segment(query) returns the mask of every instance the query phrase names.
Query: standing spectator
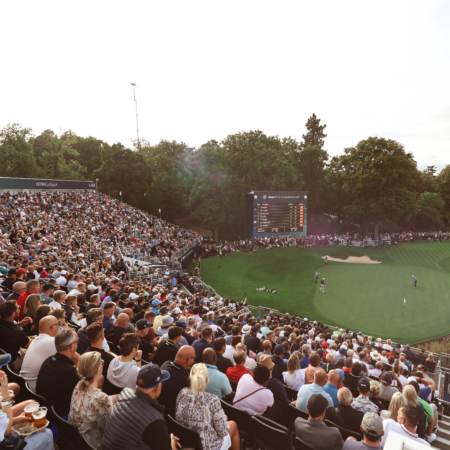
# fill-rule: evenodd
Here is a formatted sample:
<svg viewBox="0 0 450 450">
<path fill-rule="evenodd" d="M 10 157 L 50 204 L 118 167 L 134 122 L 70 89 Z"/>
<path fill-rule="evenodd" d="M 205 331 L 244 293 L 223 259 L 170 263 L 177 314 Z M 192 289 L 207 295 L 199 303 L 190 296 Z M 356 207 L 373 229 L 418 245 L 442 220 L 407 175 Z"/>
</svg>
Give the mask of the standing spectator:
<svg viewBox="0 0 450 450">
<path fill-rule="evenodd" d="M 39 323 L 39 335 L 31 343 L 22 363 L 20 374 L 28 384 L 29 388 L 34 392 L 36 392 L 36 385 L 39 372 L 43 362 L 49 357 L 56 353 L 55 341 L 55 337 L 59 330 L 58 320 L 53 316 L 48 316 L 41 319 Z"/>
<path fill-rule="evenodd" d="M 341 450 L 343 445 L 343 440 L 339 429 L 334 427 L 329 427 L 325 424 L 324 419 L 329 403 L 327 399 L 320 394 L 312 394 L 308 400 L 307 405 L 307 409 L 310 417 L 306 420 L 300 417 L 295 420 L 295 435 L 299 437 L 306 444 L 317 450 Z"/>
<path fill-rule="evenodd" d="M 57 414 L 66 419 L 70 409 L 70 404 L 73 391 L 80 380 L 74 363 L 72 359 L 77 351 L 78 339 L 76 332 L 72 329 L 66 329 L 56 333 L 55 340 L 56 354 L 47 358 L 43 363 L 41 367 L 37 378 L 36 393 L 46 398 L 50 405 L 53 405 Z"/>
<path fill-rule="evenodd" d="M 186 388 L 182 389 L 177 398 L 176 413 L 175 419 L 183 425 L 199 433 L 202 444 L 203 450 L 217 450 L 226 449 L 239 450 L 240 446 L 240 438 L 236 423 L 232 421 L 228 422 L 225 414 L 221 406 L 220 400 L 216 396 L 204 391 L 208 382 L 208 369 L 205 364 L 200 363 L 193 366 L 190 376 L 190 388 Z"/>
<path fill-rule="evenodd" d="M 149 364 L 141 368 L 137 376 L 134 389 L 125 388 L 118 397 L 107 422 L 101 445 L 101 450 L 145 449 L 170 450 L 178 450 L 177 439 L 174 435 L 169 435 L 163 415 L 164 408 L 157 400 L 161 392 L 162 383 L 170 378 L 169 373 L 161 370 L 156 364 Z"/>
<path fill-rule="evenodd" d="M 99 352 L 88 352 L 81 356 L 78 362 L 78 374 L 81 380 L 73 391 L 68 418 L 68 421 L 77 427 L 79 431 L 89 444 L 99 450 L 106 424 L 117 396 L 109 396 L 101 391 L 98 386 L 100 377 L 103 370 L 103 361 Z M 92 327 L 101 324 L 93 324 Z"/>
</svg>

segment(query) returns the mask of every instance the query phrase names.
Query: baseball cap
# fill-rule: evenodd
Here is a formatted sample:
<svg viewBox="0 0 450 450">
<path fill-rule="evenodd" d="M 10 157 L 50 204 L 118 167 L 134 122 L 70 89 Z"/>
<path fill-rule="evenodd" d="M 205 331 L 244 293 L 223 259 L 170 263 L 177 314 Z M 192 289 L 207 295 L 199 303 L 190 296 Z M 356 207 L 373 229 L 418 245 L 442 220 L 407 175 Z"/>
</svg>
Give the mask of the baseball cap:
<svg viewBox="0 0 450 450">
<path fill-rule="evenodd" d="M 342 346 L 339 350 L 339 353 L 345 355 L 347 352 L 348 351 L 344 348 Z"/>
<path fill-rule="evenodd" d="M 160 313 L 162 314 L 166 314 L 168 312 L 168 308 L 165 306 L 164 306 L 160 308 Z"/>
<path fill-rule="evenodd" d="M 173 314 L 181 314 L 182 312 L 178 307 L 173 310 Z"/>
<path fill-rule="evenodd" d="M 388 372 L 384 372 L 381 376 L 381 380 L 383 384 L 387 385 L 391 383 L 392 381 L 392 377 L 390 373 Z"/>
<path fill-rule="evenodd" d="M 271 358 L 271 355 L 261 355 L 259 364 L 266 366 L 269 370 L 273 368 L 275 364 L 273 362 Z"/>
<path fill-rule="evenodd" d="M 22 268 L 18 269 L 16 273 L 19 274 L 27 273 L 26 272 L 26 270 Z"/>
<path fill-rule="evenodd" d="M 170 316 L 164 316 L 162 320 L 162 327 L 165 328 L 169 327 L 173 322 L 174 321 L 172 317 Z"/>
<path fill-rule="evenodd" d="M 156 299 L 152 301 L 152 305 L 156 307 L 157 306 L 161 304 L 162 302 Z"/>
<path fill-rule="evenodd" d="M 46 283 L 45 285 L 44 283 L 43 290 L 44 291 L 46 291 L 50 289 L 56 289 L 54 285 L 50 283 Z"/>
<path fill-rule="evenodd" d="M 67 271 L 63 270 L 61 271 L 61 275 L 63 275 L 67 274 Z"/>
<path fill-rule="evenodd" d="M 280 355 L 284 354 L 285 350 L 282 344 L 277 344 L 274 349 L 274 354 L 276 355 Z"/>
<path fill-rule="evenodd" d="M 11 360 L 11 355 L 7 353 L 8 354 L 4 354 L 0 355 L 0 367 L 2 367 L 8 364 Z"/>
<path fill-rule="evenodd" d="M 258 327 L 254 326 L 252 327 L 251 328 L 251 332 L 254 333 L 258 333 L 259 331 Z"/>
<path fill-rule="evenodd" d="M 159 366 L 155 364 L 148 364 L 141 368 L 138 374 L 136 384 L 141 387 L 145 389 L 151 389 L 157 386 L 170 378 L 170 373 L 164 370 L 161 370 Z"/>
<path fill-rule="evenodd" d="M 17 274 L 17 272 L 15 268 L 12 268 L 8 270 L 8 275 L 13 275 Z"/>
<path fill-rule="evenodd" d="M 320 394 L 313 394 L 309 399 L 307 405 L 308 407 L 308 411 L 311 417 L 315 418 L 323 414 L 324 412 L 328 407 L 328 401 L 325 397 Z"/>
<path fill-rule="evenodd" d="M 361 391 L 366 392 L 370 390 L 370 380 L 366 378 L 360 378 L 358 382 L 358 387 Z"/>
<path fill-rule="evenodd" d="M 92 284 L 91 284 L 89 285 L 88 286 L 88 290 L 97 290 L 98 288 L 98 287 Z"/>
<path fill-rule="evenodd" d="M 136 322 L 135 328 L 140 331 L 141 330 L 151 327 L 152 324 L 151 324 L 144 319 L 141 319 Z"/>
<path fill-rule="evenodd" d="M 138 295 L 134 293 L 131 293 L 130 295 L 130 299 L 134 300 L 134 299 L 138 298 Z"/>
<path fill-rule="evenodd" d="M 177 321 L 173 323 L 175 324 L 174 325 L 183 329 L 184 330 L 185 330 L 187 326 L 187 322 L 181 321 Z"/>
<path fill-rule="evenodd" d="M 365 413 L 362 421 L 361 426 L 365 434 L 367 434 L 376 437 L 382 436 L 383 432 L 383 426 L 382 421 L 379 415 L 373 412 Z"/>
<path fill-rule="evenodd" d="M 322 344 L 322 348 L 328 348 L 328 343 L 327 342 L 323 342 Z"/>
</svg>

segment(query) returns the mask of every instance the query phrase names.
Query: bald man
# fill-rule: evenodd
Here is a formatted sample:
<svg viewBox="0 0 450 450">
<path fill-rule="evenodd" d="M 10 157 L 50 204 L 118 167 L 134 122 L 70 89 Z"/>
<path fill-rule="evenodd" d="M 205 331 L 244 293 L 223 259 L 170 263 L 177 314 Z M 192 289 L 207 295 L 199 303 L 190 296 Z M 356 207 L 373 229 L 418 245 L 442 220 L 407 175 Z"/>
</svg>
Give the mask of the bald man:
<svg viewBox="0 0 450 450">
<path fill-rule="evenodd" d="M 272 356 L 272 342 L 269 340 L 265 340 L 262 345 L 263 345 L 263 351 L 258 353 L 256 358 L 256 362 L 259 363 L 260 361 L 260 357 L 265 354 Z"/>
<path fill-rule="evenodd" d="M 328 377 L 326 385 L 323 388 L 324 391 L 329 394 L 333 401 L 334 406 L 339 406 L 339 401 L 337 396 L 338 394 L 340 379 L 340 375 L 338 371 L 336 370 L 332 370 L 328 373 Z"/>
<path fill-rule="evenodd" d="M 302 411 L 307 412 L 307 404 L 310 397 L 314 394 L 319 394 L 326 398 L 328 402 L 328 407 L 334 407 L 333 401 L 329 394 L 325 392 L 323 388 L 326 384 L 328 379 L 327 374 L 324 369 L 320 369 L 315 372 L 314 377 L 314 383 L 303 385 L 299 390 L 297 398 L 296 407 Z"/>
<path fill-rule="evenodd" d="M 170 377 L 163 385 L 160 397 L 158 397 L 158 402 L 165 406 L 165 413 L 170 414 L 173 418 L 175 415 L 176 400 L 180 391 L 184 388 L 189 386 L 189 374 L 187 370 L 194 363 L 195 355 L 195 350 L 190 346 L 182 346 L 177 353 L 174 361 L 165 361 L 161 366 L 161 370 L 165 370 L 170 373 Z"/>
<path fill-rule="evenodd" d="M 39 323 L 39 335 L 32 341 L 24 358 L 21 370 L 20 375 L 24 377 L 32 391 L 36 393 L 36 384 L 39 371 L 43 362 L 50 356 L 54 355 L 56 351 L 54 340 L 59 328 L 58 319 L 54 316 L 46 316 L 41 319 Z"/>
<path fill-rule="evenodd" d="M 106 340 L 112 342 L 117 346 L 119 346 L 119 342 L 122 337 L 123 333 L 129 333 L 128 327 L 129 323 L 129 315 L 125 313 L 125 309 L 124 312 L 118 315 L 115 325 L 107 329 L 105 335 Z M 134 327 L 132 327 L 132 332 L 134 335 Z"/>
<path fill-rule="evenodd" d="M 129 317 L 129 321 L 126 327 L 127 331 L 127 333 L 134 333 L 134 327 L 132 323 L 131 324 L 131 320 L 134 314 L 132 309 L 130 308 L 125 308 L 123 311 L 123 313 L 127 315 Z"/>
<path fill-rule="evenodd" d="M 216 351 L 212 348 L 207 348 L 203 351 L 202 356 L 203 361 L 208 368 L 208 383 L 206 387 L 205 391 L 215 395 L 220 399 L 226 397 L 231 401 L 234 397 L 235 393 L 232 393 L 232 389 L 229 380 L 226 375 L 219 371 L 216 365 L 217 361 L 217 356 Z"/>
<path fill-rule="evenodd" d="M 24 282 L 20 281 L 16 281 L 13 286 L 13 293 L 9 295 L 6 299 L 7 300 L 15 300 L 17 301 L 19 297 L 22 293 L 26 291 L 26 285 Z"/>
</svg>

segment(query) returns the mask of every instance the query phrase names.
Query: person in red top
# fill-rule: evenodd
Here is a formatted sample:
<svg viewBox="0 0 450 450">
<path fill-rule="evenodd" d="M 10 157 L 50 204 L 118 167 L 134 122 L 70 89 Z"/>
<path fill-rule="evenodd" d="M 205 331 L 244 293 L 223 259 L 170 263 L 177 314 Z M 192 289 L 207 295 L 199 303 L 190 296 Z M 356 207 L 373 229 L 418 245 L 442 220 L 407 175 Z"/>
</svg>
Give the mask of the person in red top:
<svg viewBox="0 0 450 450">
<path fill-rule="evenodd" d="M 254 375 L 244 366 L 246 359 L 246 353 L 241 350 L 236 350 L 233 357 L 236 364 L 234 367 L 231 367 L 226 370 L 226 375 L 228 379 L 237 383 L 243 375 L 247 374 Z"/>
<path fill-rule="evenodd" d="M 20 320 L 24 319 L 23 318 L 25 302 L 29 295 L 36 294 L 40 293 L 39 292 L 39 280 L 29 280 L 26 284 L 26 292 L 22 293 L 19 297 L 16 303 L 20 306 L 19 319 Z"/>
</svg>

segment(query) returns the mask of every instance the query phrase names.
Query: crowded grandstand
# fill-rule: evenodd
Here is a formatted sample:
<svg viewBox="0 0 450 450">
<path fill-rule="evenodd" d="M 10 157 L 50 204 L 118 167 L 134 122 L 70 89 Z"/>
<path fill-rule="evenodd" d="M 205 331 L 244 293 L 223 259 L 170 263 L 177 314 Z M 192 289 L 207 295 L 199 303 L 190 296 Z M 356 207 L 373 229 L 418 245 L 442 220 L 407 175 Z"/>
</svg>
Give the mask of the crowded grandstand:
<svg viewBox="0 0 450 450">
<path fill-rule="evenodd" d="M 43 191 L 31 193 L 3 194 L 0 198 L 0 294 L 0 373 L 2 408 L 9 421 L 0 424 L 5 437 L 0 448 L 121 450 L 127 448 L 169 450 L 191 448 L 208 450 L 241 449 L 341 449 L 384 448 L 391 430 L 422 445 L 444 448 L 449 441 L 437 434 L 443 409 L 436 377 L 437 362 L 435 354 L 344 328 L 332 327 L 308 318 L 265 308 L 259 317 L 244 299 L 223 298 L 208 291 L 199 277 L 200 258 L 219 257 L 240 251 L 250 252 L 261 247 L 307 247 L 374 238 L 370 235 L 281 236 L 274 238 L 255 238 L 223 243 L 204 241 L 200 252 L 193 247 L 202 240 L 199 235 L 95 191 L 69 192 Z M 429 239 L 449 239 L 446 233 L 404 233 L 381 236 L 395 243 Z M 180 260 L 193 249 L 191 273 L 184 269 Z"/>
</svg>

